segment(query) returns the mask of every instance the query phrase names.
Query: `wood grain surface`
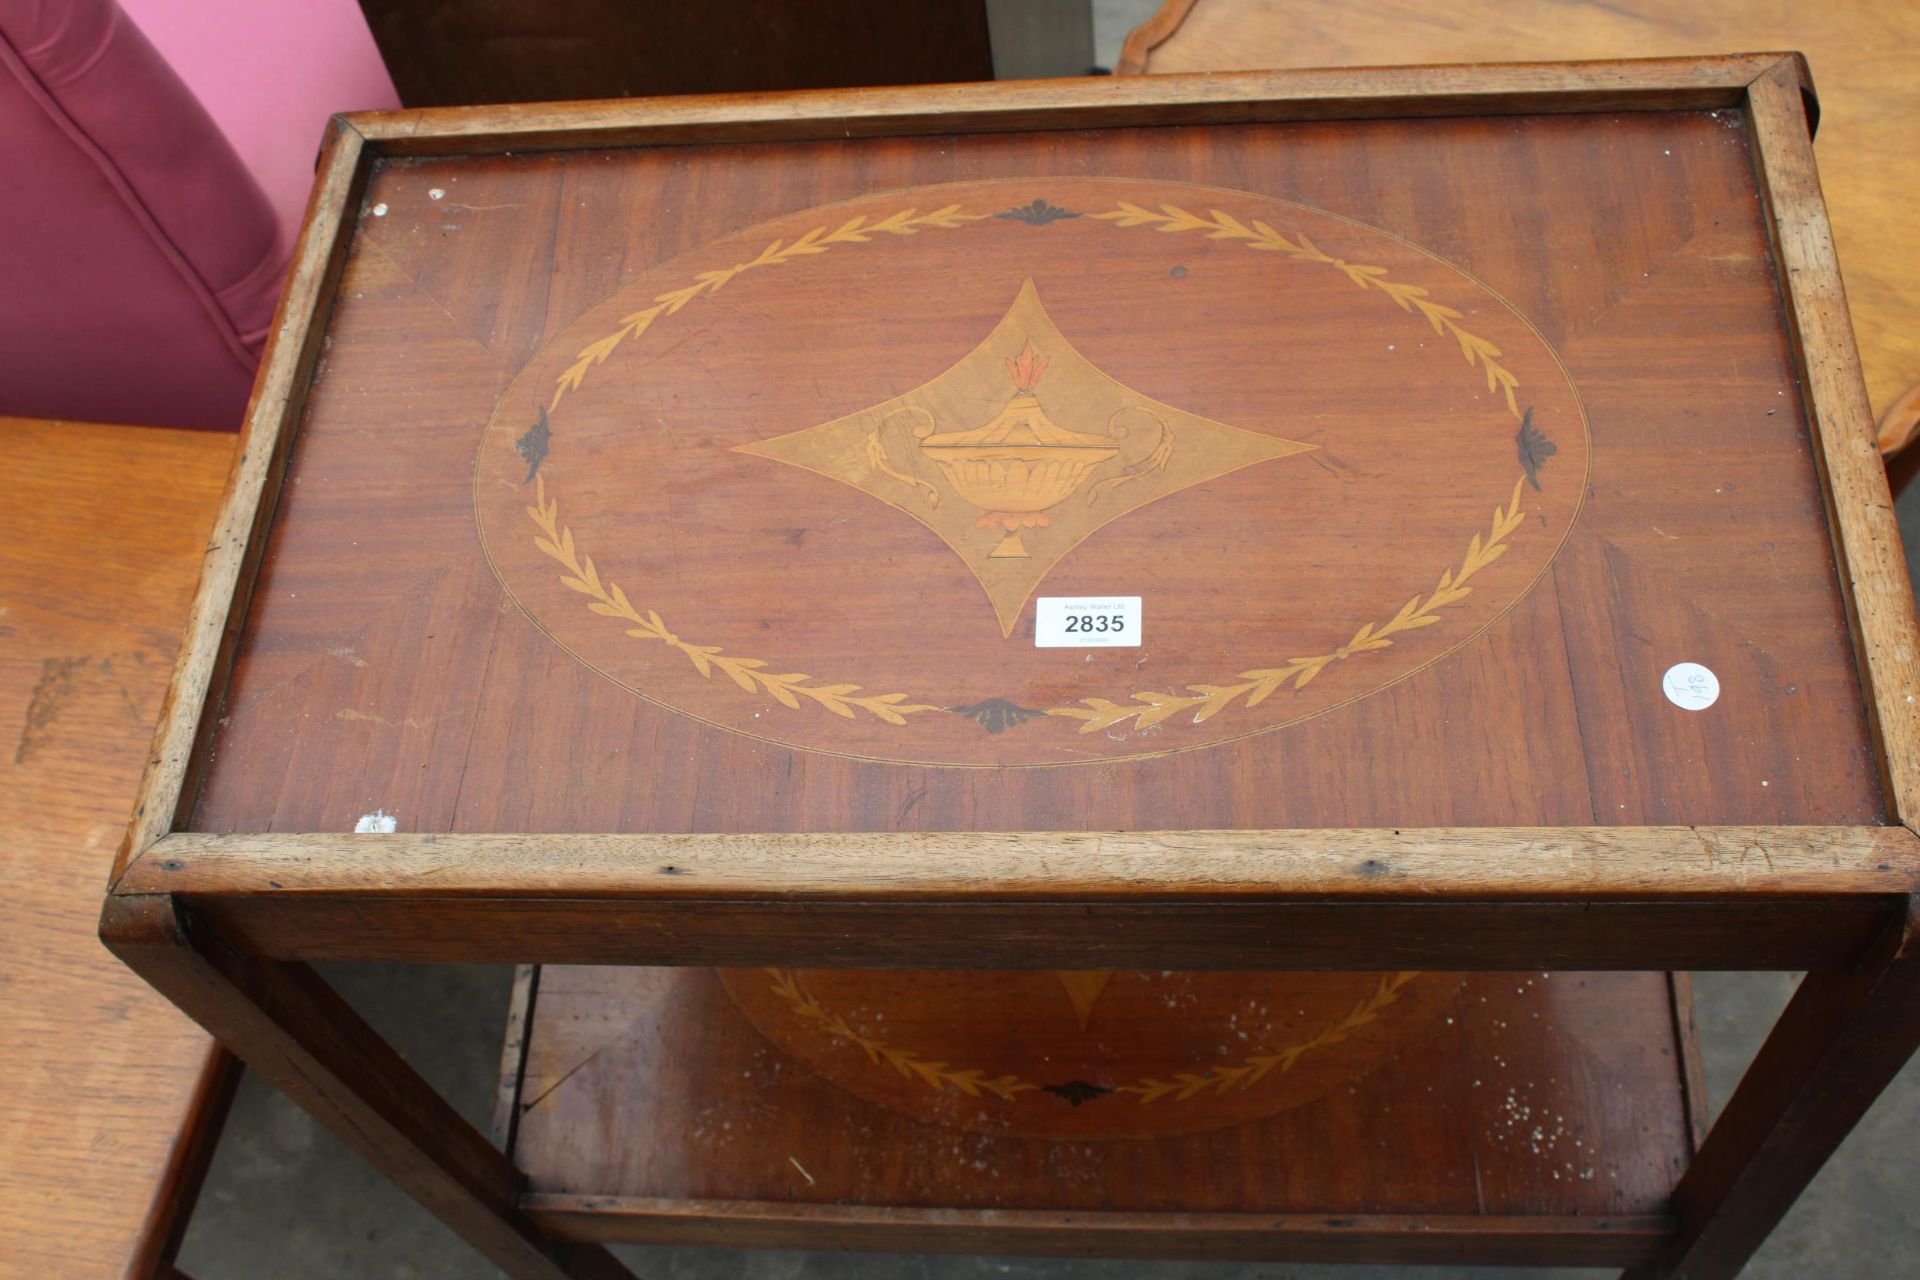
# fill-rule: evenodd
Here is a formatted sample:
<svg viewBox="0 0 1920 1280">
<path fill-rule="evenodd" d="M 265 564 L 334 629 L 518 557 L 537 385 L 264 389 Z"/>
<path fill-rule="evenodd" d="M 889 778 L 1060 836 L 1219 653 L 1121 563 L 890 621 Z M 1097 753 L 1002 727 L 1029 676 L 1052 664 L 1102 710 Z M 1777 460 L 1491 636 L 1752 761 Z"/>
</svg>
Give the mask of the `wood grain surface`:
<svg viewBox="0 0 1920 1280">
<path fill-rule="evenodd" d="M 1156 1231 L 1179 1238 L 1183 1214 L 1487 1215 L 1496 1233 L 1517 1217 L 1659 1220 L 1670 1188 L 1690 1153 L 1669 989 L 1664 975 L 1492 974 L 1466 979 L 1429 975 L 1441 1004 L 1400 1039 L 1385 1029 L 1393 1008 L 1354 1035 L 1388 1038 L 1360 1050 L 1374 1065 L 1320 1096 L 1258 1121 L 1151 1141 L 1069 1141 L 929 1123 L 923 1106 L 876 1106 L 770 1048 L 709 972 L 548 968 L 542 972 L 520 1093 L 516 1155 L 535 1197 L 592 1197 L 602 1233 L 652 1236 L 646 1214 L 621 1215 L 621 1202 L 687 1201 L 694 1217 L 667 1228 L 683 1239 L 698 1226 L 700 1201 L 752 1201 L 874 1210 L 937 1207 L 962 1220 L 970 1210 L 1154 1212 L 1134 1222 L 1137 1253 Z M 1138 1025 L 1122 1003 L 1095 1008 L 1094 1035 L 1163 1034 L 1156 1055 L 1182 1047 L 1163 1010 Z M 1461 1242 L 1423 1247 L 1412 1232 L 1391 1250 L 1355 1239 L 1344 1256 L 1478 1256 Z M 911 1051 L 911 1029 L 887 1027 L 870 1008 L 844 1010 L 862 1030 Z M 1150 1101 L 1116 1093 L 1083 1103 L 1083 1109 L 1193 1107 L 1170 1094 Z M 840 1072 L 894 1072 L 850 1042 L 819 1050 L 840 1055 Z M 1595 1260 L 1639 1257 L 1647 1241 L 1628 1229 L 1611 1251 L 1587 1241 Z M 1225 1235 L 1212 1248 L 1258 1254 L 1260 1242 Z M 1288 979 L 1238 976 L 1248 992 L 1283 989 Z M 1188 1046 L 1203 1060 L 1230 1052 L 1204 1038 Z M 1266 1239 L 1268 1252 L 1291 1257 L 1284 1231 Z M 831 1214 L 796 1228 L 835 1235 Z M 1188 1254 L 1209 1248 L 1198 1236 L 1173 1247 Z M 836 1242 L 860 1244 L 862 1231 L 847 1229 Z M 951 1087 L 907 1081 L 930 1096 Z"/>
<path fill-rule="evenodd" d="M 145 1276 L 164 1249 L 170 1205 L 192 1148 L 190 1124 L 217 1091 L 219 1054 L 208 1037 L 104 952 L 94 935 L 99 904 L 167 677 L 233 440 L 224 434 L 0 419 L 0 703 L 7 743 L 0 753 L 0 865 L 8 890 L 0 943 L 0 987 L 5 989 L 9 1078 L 0 1116 L 0 1276 Z"/>
<path fill-rule="evenodd" d="M 1368 0 L 1363 5 L 1321 0 L 1200 0 L 1144 58 L 1145 71 L 1175 73 L 1263 68 L 1332 67 L 1693 54 L 1764 48 L 1801 50 L 1810 60 L 1823 108 L 1817 154 L 1871 401 L 1881 413 L 1920 379 L 1920 333 L 1911 320 L 1920 274 L 1910 247 L 1920 232 L 1920 215 L 1911 196 L 1920 146 L 1920 93 L 1911 74 L 1911 50 L 1920 38 L 1920 9 L 1865 0 L 1810 4 L 1784 0 L 1711 0 L 1675 6 L 1651 0 L 1569 4 L 1532 0 L 1475 0 L 1438 7 L 1412 0 Z"/>
<path fill-rule="evenodd" d="M 1884 817 L 1746 137 L 1733 112 L 1472 121 L 1410 120 L 1049 134 L 380 161 L 359 206 L 328 339 L 229 691 L 196 826 L 209 831 L 345 831 L 378 810 L 414 831 L 827 830 L 1796 822 L 1875 823 Z M 578 663 L 507 601 L 479 550 L 467 486 L 484 423 L 525 363 L 609 292 L 680 254 L 695 277 L 740 259 L 700 247 L 739 228 L 838 198 L 984 175 L 1042 180 L 1097 169 L 1155 180 L 1208 183 L 1316 205 L 1407 239 L 1477 278 L 1519 310 L 1563 361 L 1591 422 L 1594 466 L 1585 506 L 1550 573 L 1476 642 L 1395 685 L 1284 730 L 1201 752 L 1056 770 L 946 770 L 867 763 L 721 731 L 633 696 Z M 714 587 L 775 604 L 804 571 L 861 573 L 857 540 L 744 538 Z M 1449 484 L 1439 479 L 1354 539 L 1383 538 L 1424 567 L 1378 598 L 1384 620 L 1461 554 L 1461 529 L 1441 539 L 1409 522 Z M 1143 571 L 1230 556 L 1208 504 L 1167 500 Z M 1155 400 L 1204 402 L 1208 380 L 1150 360 L 1171 341 L 1143 323 L 1103 344 L 1102 366 L 1119 379 L 1153 368 Z M 978 321 L 954 323 L 877 275 L 845 306 L 859 315 L 908 315 L 958 356 L 980 340 Z M 626 540 L 583 551 L 643 608 L 650 556 L 675 565 L 672 549 Z M 1661 672 L 1683 658 L 1714 667 L 1726 692 L 1709 713 L 1681 713 L 1660 694 Z M 1314 365 L 1330 385 L 1364 381 L 1378 361 L 1372 331 Z M 743 276 L 709 307 L 657 341 L 700 341 L 753 286 Z M 649 401 L 615 399 L 684 433 L 725 403 Z M 901 646 L 905 614 L 848 636 L 851 656 Z M 927 360 L 894 369 L 895 345 L 870 326 L 868 363 L 910 388 Z M 826 403 L 857 411 L 873 399 L 816 360 Z M 688 638 L 758 658 L 759 626 Z M 1190 254 L 1252 259 L 1243 245 L 1200 232 Z M 853 519 L 877 508 L 852 489 L 817 499 Z M 746 714 L 834 716 L 762 697 Z M 1227 327 L 1219 341 L 1258 344 L 1257 324 Z M 708 679 L 702 697 L 747 699 L 748 692 Z M 837 319 L 823 299 L 797 313 L 822 326 Z M 928 573 L 954 553 L 927 538 Z M 976 590 L 931 607 L 979 609 Z M 1317 677 L 1336 688 L 1359 663 Z M 774 268 L 796 278 L 822 257 Z M 1178 671 L 1167 688 L 1205 681 Z"/>
<path fill-rule="evenodd" d="M 1848 966 L 1905 900 L 1859 894 L 1792 900 L 1599 901 L 1567 891 L 1553 901 L 1411 902 L 1419 890 L 1406 888 L 1398 901 L 1164 901 L 1141 896 L 1130 902 L 1089 903 L 1071 896 L 1033 901 L 1003 900 L 988 890 L 969 892 L 961 905 L 944 901 L 790 901 L 771 889 L 743 901 L 676 901 L 624 896 L 545 899 L 503 894 L 468 898 L 368 894 L 228 896 L 200 902 L 225 938 L 262 956 L 355 962 L 755 965 L 798 964 L 892 968 L 1131 968 L 1348 969 L 1379 965 L 1503 969 L 1530 962 L 1598 969 L 1642 970 L 1654 962 L 1699 969 L 1828 969 Z"/>
<path fill-rule="evenodd" d="M 1512 967 L 1533 962 L 1585 968 L 1645 968 L 1654 956 L 1670 966 L 1703 968 L 1847 966 L 1898 913 L 1920 870 L 1914 836 L 1905 828 L 1722 828 L 803 835 L 170 835 L 127 873 L 120 892 L 179 894 L 211 915 L 229 938 L 269 957 L 563 963 L 864 964 L 906 968 L 1148 966 L 1216 968 Z"/>
<path fill-rule="evenodd" d="M 1510 306 L 1468 276 L 1389 237 L 1307 207 L 1225 188 L 1057 177 L 934 185 L 806 210 L 682 255 L 605 298 L 527 363 L 497 407 L 475 452 L 473 500 L 488 563 L 515 604 L 568 653 L 633 694 L 762 741 L 878 761 L 986 766 L 1077 764 L 1195 750 L 1315 717 L 1445 660 L 1525 599 L 1563 544 L 1585 498 L 1590 449 L 1583 406 L 1550 348 Z M 1037 647 L 1034 598 L 1145 594 L 1151 614 L 1130 647 Z M 1433 547 L 1425 575 L 1408 572 L 1413 547 Z"/>
<path fill-rule="evenodd" d="M 450 841 L 433 833 L 307 834 L 297 845 L 272 833 L 224 835 L 176 832 L 119 883 L 123 892 L 245 897 L 265 895 L 476 898 L 494 894 L 528 898 L 648 898 L 687 903 L 778 895 L 793 900 L 942 900 L 980 894 L 1033 901 L 1073 894 L 1091 900 L 1230 898 L 1550 899 L 1555 893 L 1614 899 L 1775 899 L 1833 894 L 1899 895 L 1920 878 L 1920 841 L 1904 827 L 1361 829 L 1167 832 L 529 835 L 481 834 Z"/>
</svg>

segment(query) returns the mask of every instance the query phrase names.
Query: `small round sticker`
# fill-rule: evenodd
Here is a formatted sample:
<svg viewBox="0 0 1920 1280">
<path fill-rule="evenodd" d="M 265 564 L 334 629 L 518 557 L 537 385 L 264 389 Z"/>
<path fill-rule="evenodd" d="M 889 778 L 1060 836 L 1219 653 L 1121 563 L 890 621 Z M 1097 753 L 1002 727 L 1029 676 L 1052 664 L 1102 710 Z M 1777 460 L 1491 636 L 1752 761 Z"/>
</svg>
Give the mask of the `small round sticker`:
<svg viewBox="0 0 1920 1280">
<path fill-rule="evenodd" d="M 1715 674 L 1705 666 L 1692 662 L 1681 662 L 1669 668 L 1662 678 L 1661 687 L 1668 700 L 1676 706 L 1689 711 L 1700 711 L 1712 706 L 1719 696 L 1720 686 Z"/>
</svg>

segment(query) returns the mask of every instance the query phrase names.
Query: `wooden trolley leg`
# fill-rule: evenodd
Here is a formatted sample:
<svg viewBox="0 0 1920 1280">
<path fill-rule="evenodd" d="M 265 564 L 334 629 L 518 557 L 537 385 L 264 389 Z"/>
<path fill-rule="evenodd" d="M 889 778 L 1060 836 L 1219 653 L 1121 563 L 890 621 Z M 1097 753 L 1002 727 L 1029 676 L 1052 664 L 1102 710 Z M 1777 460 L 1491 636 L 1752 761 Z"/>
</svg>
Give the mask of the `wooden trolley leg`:
<svg viewBox="0 0 1920 1280">
<path fill-rule="evenodd" d="M 109 949 L 247 1063 L 516 1280 L 633 1280 L 630 1272 L 602 1247 L 546 1240 L 516 1207 L 522 1177 L 513 1165 L 443 1099 L 308 966 L 249 957 L 229 946 L 169 895 L 108 897 L 100 932 Z"/>
<path fill-rule="evenodd" d="M 1840 1143 L 1920 1045 L 1920 918 L 1911 899 L 1904 917 L 1853 970 L 1810 973 L 1804 978 L 1676 1189 L 1673 1203 L 1682 1227 L 1658 1262 L 1628 1272 L 1625 1280 L 1718 1280 L 1736 1275 Z"/>
</svg>

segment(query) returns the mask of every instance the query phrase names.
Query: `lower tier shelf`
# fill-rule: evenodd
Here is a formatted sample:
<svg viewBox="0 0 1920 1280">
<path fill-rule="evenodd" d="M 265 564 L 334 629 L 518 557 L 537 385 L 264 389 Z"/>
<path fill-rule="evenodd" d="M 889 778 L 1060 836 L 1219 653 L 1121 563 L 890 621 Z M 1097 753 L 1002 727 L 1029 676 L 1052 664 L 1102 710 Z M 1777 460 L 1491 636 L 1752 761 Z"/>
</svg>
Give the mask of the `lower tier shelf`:
<svg viewBox="0 0 1920 1280">
<path fill-rule="evenodd" d="M 811 1248 L 1248 1259 L 1628 1265 L 1649 1258 L 1672 1231 L 1669 1197 L 1705 1126 L 1690 1001 L 1683 974 L 898 974 L 547 967 L 520 972 L 495 1125 L 529 1182 L 522 1206 L 552 1234 L 582 1240 Z"/>
</svg>

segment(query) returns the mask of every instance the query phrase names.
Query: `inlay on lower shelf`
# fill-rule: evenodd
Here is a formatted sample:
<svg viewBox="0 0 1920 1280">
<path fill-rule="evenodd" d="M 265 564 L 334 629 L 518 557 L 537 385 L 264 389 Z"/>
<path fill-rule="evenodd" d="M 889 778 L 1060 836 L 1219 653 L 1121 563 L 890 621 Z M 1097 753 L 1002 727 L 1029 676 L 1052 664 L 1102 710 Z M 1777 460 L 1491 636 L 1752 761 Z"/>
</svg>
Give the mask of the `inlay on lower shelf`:
<svg viewBox="0 0 1920 1280">
<path fill-rule="evenodd" d="M 1689 1005 L 1664 974 L 1461 974 L 1017 973 L 626 969 L 547 966 L 521 987 L 526 1059 L 509 1056 L 502 1120 L 529 1185 L 523 1203 L 560 1233 L 584 1239 L 900 1249 L 973 1248 L 978 1232 L 1013 1233 L 1055 1215 L 1134 1242 L 1127 1252 L 1257 1257 L 1279 1248 L 1266 1216 L 1424 1221 L 1422 1256 L 1625 1262 L 1646 1258 L 1670 1226 L 1667 1201 L 1702 1120 Z M 1000 1245 L 1007 1252 L 1081 1251 L 1094 1246 L 1038 1231 Z M 1409 1256 L 1382 1241 L 1379 1256 Z"/>
</svg>

